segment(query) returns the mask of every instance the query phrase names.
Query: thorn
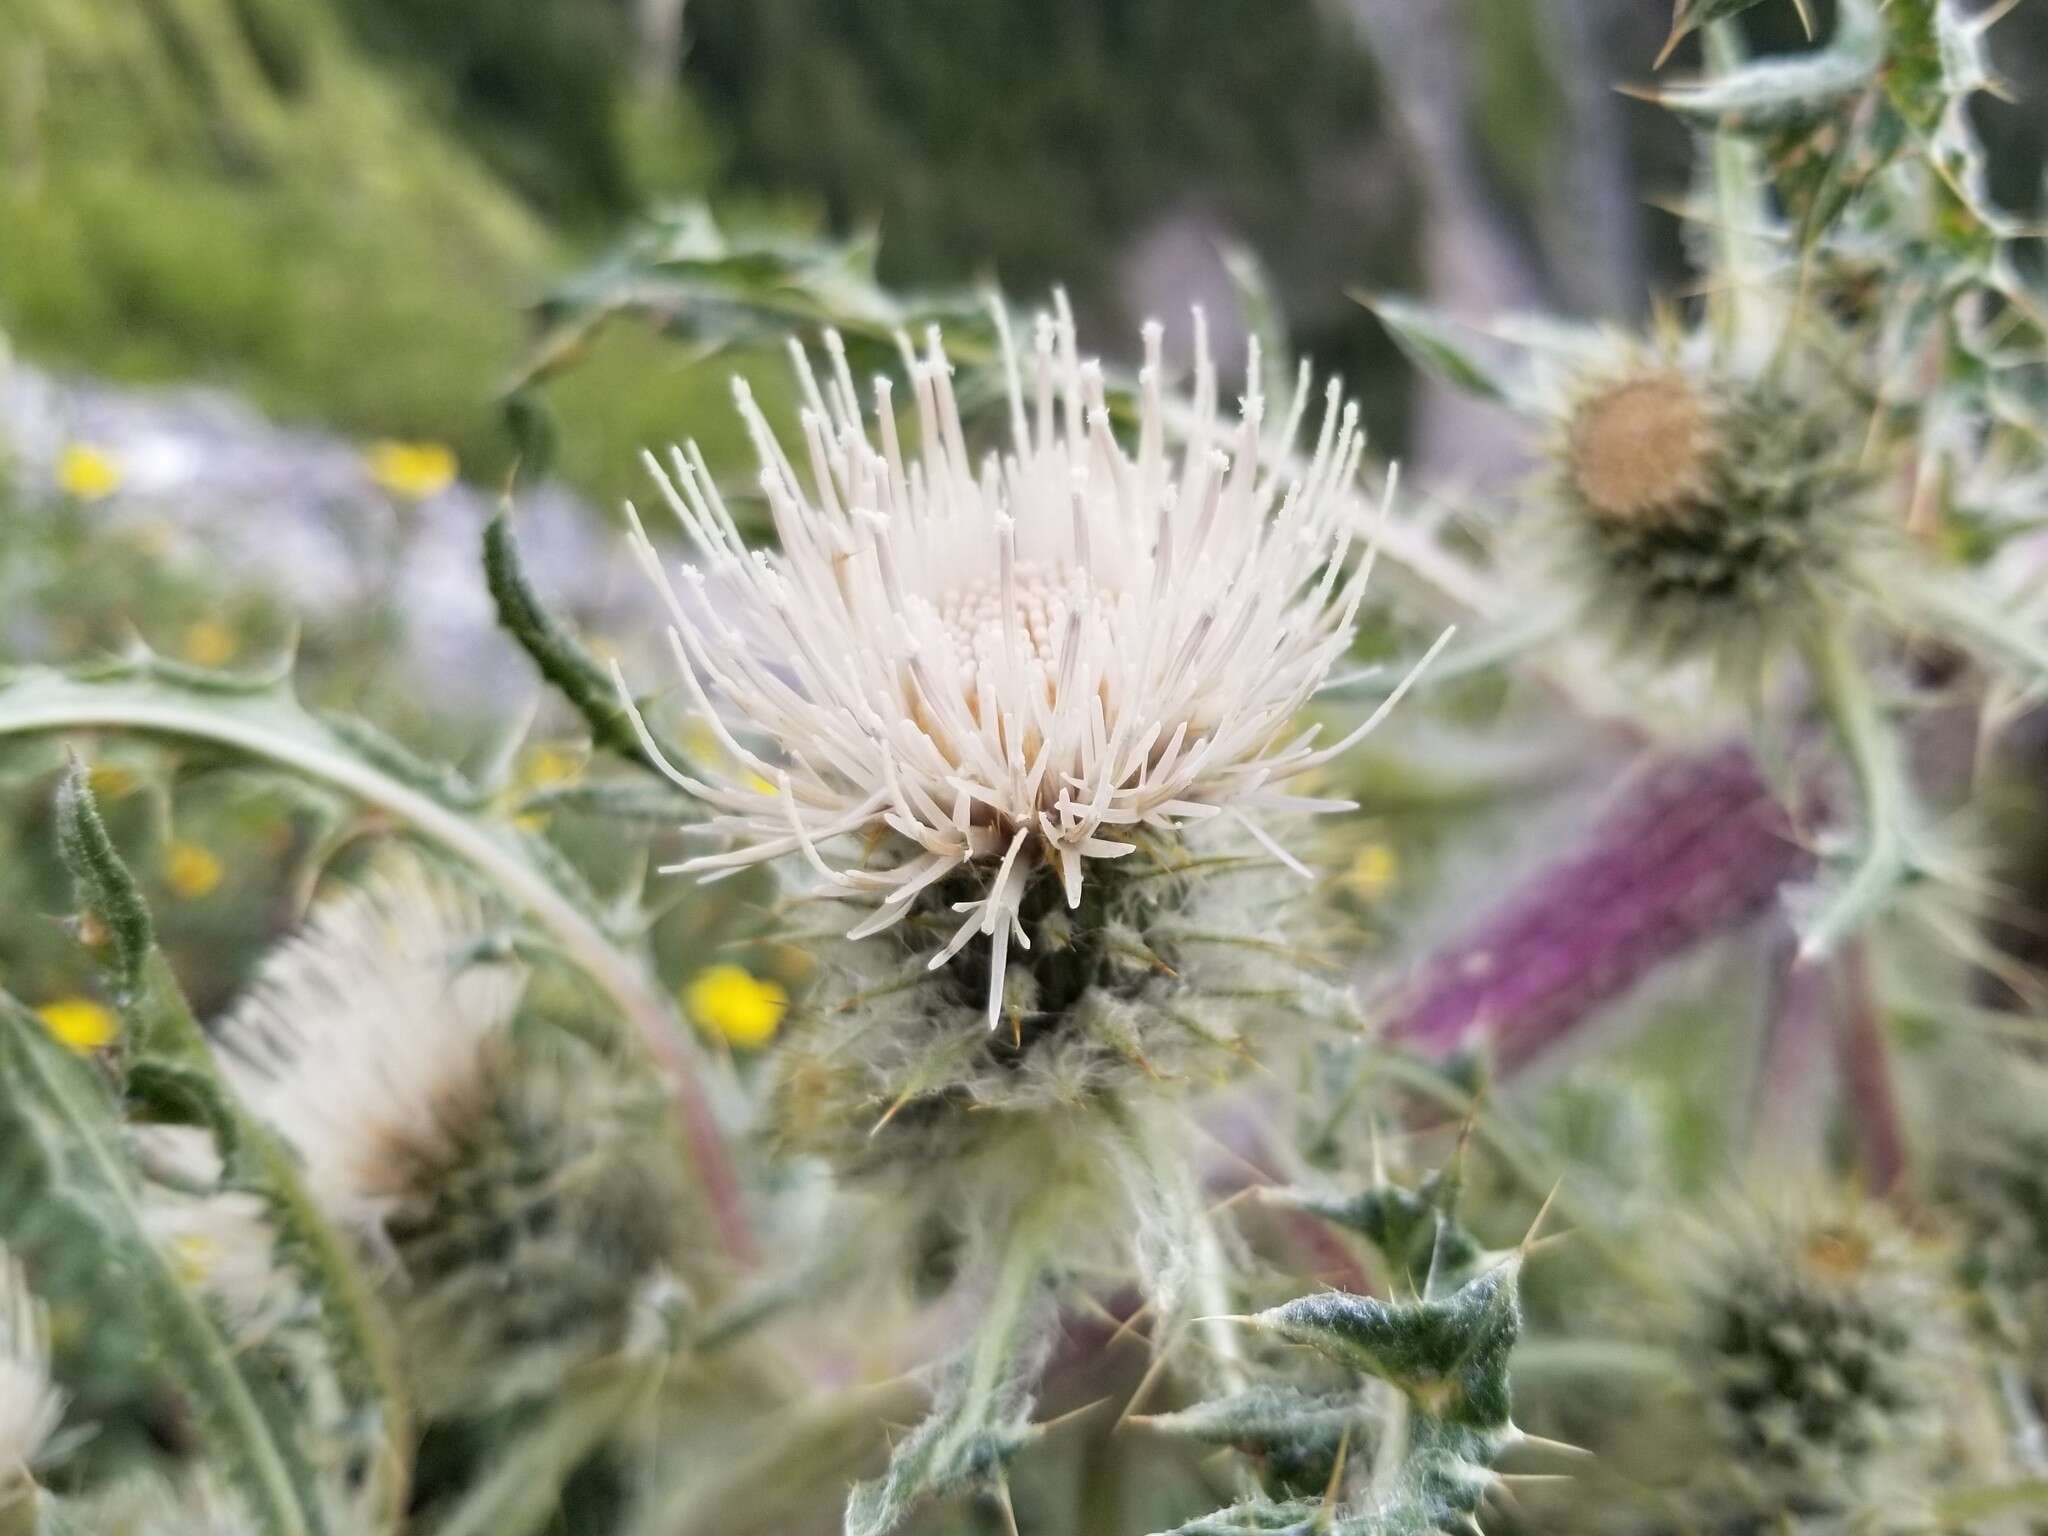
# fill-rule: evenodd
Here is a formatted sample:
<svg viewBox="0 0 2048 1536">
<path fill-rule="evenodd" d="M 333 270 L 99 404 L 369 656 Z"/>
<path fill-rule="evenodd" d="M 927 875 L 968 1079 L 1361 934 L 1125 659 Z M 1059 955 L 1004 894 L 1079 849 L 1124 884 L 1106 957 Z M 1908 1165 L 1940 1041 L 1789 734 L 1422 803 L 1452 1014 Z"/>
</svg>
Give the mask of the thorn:
<svg viewBox="0 0 2048 1536">
<path fill-rule="evenodd" d="M 1090 1413 L 1111 1401 L 1111 1396 L 1105 1395 L 1050 1419 L 1039 1422 L 1032 1427 L 1035 1434 L 1042 1436 Z"/>
<path fill-rule="evenodd" d="M 1616 83 L 1611 87 L 1615 92 L 1631 99 L 1643 101 L 1655 105 L 1663 105 L 1667 94 L 1657 87 L 1636 85 L 1625 83 Z"/>
<path fill-rule="evenodd" d="M 1591 1458 L 1596 1454 L 1590 1449 L 1566 1442 L 1532 1434 L 1517 1430 L 1518 1437 L 1514 1444 L 1577 1458 Z"/>
<path fill-rule="evenodd" d="M 1337 1449 L 1331 1474 L 1323 1495 L 1322 1508 L 1326 1516 L 1334 1512 L 1345 1471 L 1352 1428 L 1351 1424 L 1346 1424 Z"/>
<path fill-rule="evenodd" d="M 1571 1474 L 1511 1473 L 1496 1473 L 1495 1478 L 1496 1485 L 1505 1487 L 1509 1485 L 1537 1485 L 1571 1483 L 1577 1481 Z"/>
<path fill-rule="evenodd" d="M 907 1104 L 914 1095 L 915 1085 L 906 1087 L 898 1097 L 870 1130 L 868 1134 L 870 1139 L 877 1135 Z"/>
<path fill-rule="evenodd" d="M 1458 1199 L 1462 1192 L 1466 1158 L 1475 1132 L 1481 1096 L 1475 1096 L 1460 1126 L 1457 1142 L 1449 1166 L 1451 1199 L 1447 1214 L 1454 1214 Z"/>
<path fill-rule="evenodd" d="M 1533 1250 L 1538 1238 L 1538 1233 L 1562 1185 L 1563 1180 L 1561 1176 L 1546 1196 L 1517 1249 L 1519 1256 L 1525 1257 Z"/>
<path fill-rule="evenodd" d="M 1266 1195 L 1269 1186 L 1248 1183 L 1240 1187 L 1234 1192 L 1208 1207 L 1205 1214 L 1211 1217 L 1217 1216 L 1250 1199 L 1263 1199 Z"/>
<path fill-rule="evenodd" d="M 1085 1302 L 1096 1316 L 1111 1325 L 1112 1333 L 1101 1348 L 1105 1351 L 1114 1348 L 1127 1337 L 1138 1337 L 1137 1329 L 1142 1320 L 1148 1316 L 1152 1309 L 1153 1303 L 1149 1298 L 1144 1301 L 1125 1318 L 1119 1319 L 1108 1307 L 1092 1296 L 1087 1296 Z"/>
<path fill-rule="evenodd" d="M 999 1477 L 995 1486 L 995 1496 L 998 1507 L 1003 1515 L 1008 1536 L 1020 1536 L 1019 1527 L 1007 1480 Z"/>
<path fill-rule="evenodd" d="M 1813 42 L 1816 36 L 1816 29 L 1808 0 L 1791 0 L 1802 27 L 1806 41 Z"/>
<path fill-rule="evenodd" d="M 1986 33 L 2005 19 L 2018 7 L 2020 0 L 1998 0 L 1977 15 L 1971 23 L 1972 30 L 1978 35 Z"/>
<path fill-rule="evenodd" d="M 1653 62 L 1652 66 L 1653 72 L 1661 69 L 1689 33 L 1689 29 L 1684 26 L 1682 16 L 1675 14 L 1670 32 Z M 1809 38 L 1812 33 L 1809 26 Z"/>
<path fill-rule="evenodd" d="M 1120 1431 L 1156 1383 L 1178 1341 L 1177 1337 L 1163 1344 L 1146 1370 L 1111 1429 L 1112 1434 Z"/>
</svg>

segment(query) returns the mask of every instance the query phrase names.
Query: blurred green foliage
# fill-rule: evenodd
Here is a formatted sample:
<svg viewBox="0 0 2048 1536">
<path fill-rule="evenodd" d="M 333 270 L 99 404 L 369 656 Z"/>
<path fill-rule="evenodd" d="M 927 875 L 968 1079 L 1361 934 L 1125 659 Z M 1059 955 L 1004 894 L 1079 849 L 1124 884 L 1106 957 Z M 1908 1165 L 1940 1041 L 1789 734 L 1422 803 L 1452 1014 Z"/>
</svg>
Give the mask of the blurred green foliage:
<svg viewBox="0 0 2048 1536">
<path fill-rule="evenodd" d="M 488 483 L 510 463 L 490 396 L 524 339 L 523 306 L 569 257 L 570 243 L 546 216 L 573 203 L 573 187 L 624 200 L 626 126 L 600 134 L 594 75 L 607 67 L 565 34 L 544 32 L 553 66 L 440 58 L 407 42 L 408 64 L 387 66 L 327 0 L 0 0 L 0 326 L 26 354 L 103 376 L 135 380 L 202 378 L 238 389 L 268 410 L 362 434 L 438 438 L 456 446 L 468 475 Z M 725 424 L 724 383 L 663 372 L 651 384 L 636 356 L 599 350 L 570 436 L 616 448 L 612 427 L 642 442 L 668 437 L 684 418 Z M 501 131 L 464 82 L 499 72 L 529 86 L 505 111 L 556 102 L 525 137 Z M 527 14 L 501 5 L 495 33 L 444 16 L 448 37 L 526 34 Z M 633 472 L 626 458 L 585 484 L 608 494 Z"/>
<path fill-rule="evenodd" d="M 1343 285 L 1403 275 L 1407 236 L 1362 227 L 1344 195 L 1356 155 L 1381 132 L 1371 61 L 1331 32 L 1310 0 L 1268 0 L 1250 27 L 1241 0 L 1049 0 L 1049 4 L 946 7 L 942 26 L 922 0 L 793 0 L 765 7 L 742 0 L 699 0 L 690 7 L 689 83 L 729 145 L 728 174 L 753 188 L 817 198 L 835 225 L 881 224 L 883 280 L 909 284 L 996 274 L 1012 294 L 1031 295 L 1058 281 L 1071 286 L 1085 315 L 1114 330 L 1138 317 L 1117 313 L 1115 260 L 1152 222 L 1190 210 L 1215 218 L 1271 262 L 1296 334 L 1325 361 L 1355 361 L 1366 328 L 1340 298 Z"/>
</svg>

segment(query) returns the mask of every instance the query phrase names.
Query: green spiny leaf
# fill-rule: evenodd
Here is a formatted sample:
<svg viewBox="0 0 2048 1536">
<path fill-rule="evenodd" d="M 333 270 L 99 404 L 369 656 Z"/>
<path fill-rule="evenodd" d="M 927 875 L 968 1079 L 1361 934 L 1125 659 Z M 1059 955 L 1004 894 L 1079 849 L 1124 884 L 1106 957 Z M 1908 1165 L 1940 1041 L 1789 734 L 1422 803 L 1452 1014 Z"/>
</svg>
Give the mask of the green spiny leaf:
<svg viewBox="0 0 2048 1536">
<path fill-rule="evenodd" d="M 1641 93 L 1682 117 L 1747 133 L 1773 132 L 1817 124 L 1853 95 L 1874 85 L 1885 62 L 1884 35 L 1867 0 L 1846 0 L 1833 38 L 1826 47 L 1795 55 L 1756 59 L 1700 81 L 1648 90 Z"/>
<path fill-rule="evenodd" d="M 560 691 L 585 719 L 597 744 L 660 775 L 660 767 L 641 744 L 625 714 L 609 671 L 584 649 L 569 630 L 550 614 L 526 577 L 506 510 L 500 510 L 486 526 L 483 542 L 485 578 L 501 624 L 535 663 L 544 679 Z"/>
<path fill-rule="evenodd" d="M 1507 1358 L 1518 1336 L 1517 1261 L 1510 1260 L 1478 1275 L 1447 1297 L 1399 1303 L 1335 1292 L 1303 1297 L 1256 1315 L 1257 1324 L 1295 1343 L 1306 1345 L 1342 1364 L 1388 1381 L 1403 1391 L 1426 1416 L 1454 1423 L 1506 1427 L 1509 1409 Z"/>
<path fill-rule="evenodd" d="M 1496 364 L 1480 355 L 1473 337 L 1446 318 L 1423 305 L 1387 296 L 1377 296 L 1364 301 L 1403 352 L 1424 373 L 1458 391 L 1490 403 L 1507 404 L 1512 394 Z"/>
<path fill-rule="evenodd" d="M 1763 0 L 1676 0 L 1671 29 L 1653 67 L 1661 67 L 1680 43 L 1689 35 L 1712 23 L 1732 19 L 1760 4 Z M 1792 0 L 1810 39 L 1813 27 L 1807 0 Z"/>
<path fill-rule="evenodd" d="M 115 850 L 95 802 L 84 765 L 74 760 L 59 786 L 57 807 L 59 848 L 67 868 L 77 886 L 81 909 L 102 929 L 112 948 L 114 977 L 125 1009 L 135 1005 L 144 991 L 148 962 L 155 944 L 152 921 L 138 883 Z"/>
<path fill-rule="evenodd" d="M 1305 1499 L 1276 1502 L 1262 1499 L 1241 1504 L 1185 1523 L 1159 1536 L 1322 1536 L 1327 1529 L 1324 1506 L 1318 1501 Z"/>
<path fill-rule="evenodd" d="M 972 1342 L 946 1373 L 929 1415 L 896 1448 L 883 1477 L 856 1485 L 847 1501 L 844 1536 L 888 1536 L 922 1500 L 1001 1486 L 1005 1466 L 1018 1451 L 1037 1436 L 1030 1416 L 1049 1344 L 1054 1258 L 1061 1237 L 1059 1196 L 1048 1193 L 1026 1203 L 1012 1218 L 998 1257 L 993 1287 Z"/>
<path fill-rule="evenodd" d="M 328 1528 L 320 1494 L 298 1450 L 264 1412 L 230 1342 L 222 1335 L 202 1301 L 185 1288 L 144 1231 L 135 1172 L 121 1145 L 122 1127 L 115 1102 L 93 1064 L 63 1050 L 24 1007 L 0 992 L 0 1144 L 43 1163 L 43 1179 L 76 1192 L 76 1210 L 90 1211 L 110 1305 L 143 1307 L 156 1322 L 153 1336 L 178 1384 L 200 1416 L 212 1456 L 242 1496 L 253 1528 L 263 1536 L 317 1536 Z M 0 1205 L 0 1234 L 18 1242 L 17 1225 L 36 1219 L 41 1202 L 10 1202 Z"/>
<path fill-rule="evenodd" d="M 271 1130 L 248 1115 L 227 1084 L 167 960 L 155 944 L 150 918 L 136 882 L 105 831 L 84 768 L 74 763 L 59 793 L 59 835 L 87 914 L 118 935 L 115 954 L 122 974 L 140 978 L 120 989 L 128 1067 L 124 1088 L 129 1106 L 178 1123 L 202 1124 L 211 1132 L 223 1165 L 224 1184 L 261 1197 L 278 1232 L 278 1252 L 318 1298 L 336 1369 L 354 1406 L 387 1431 L 380 1453 L 379 1477 L 393 1519 L 404 1504 L 406 1413 L 383 1320 L 346 1247 L 312 1202 L 300 1177 L 296 1161 Z"/>
</svg>

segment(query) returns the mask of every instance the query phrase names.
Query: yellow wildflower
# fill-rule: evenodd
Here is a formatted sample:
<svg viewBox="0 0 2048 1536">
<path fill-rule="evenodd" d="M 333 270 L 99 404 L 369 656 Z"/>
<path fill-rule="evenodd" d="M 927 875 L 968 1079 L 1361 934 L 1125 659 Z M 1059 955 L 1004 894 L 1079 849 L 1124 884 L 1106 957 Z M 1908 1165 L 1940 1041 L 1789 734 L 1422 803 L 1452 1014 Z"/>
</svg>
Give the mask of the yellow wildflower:
<svg viewBox="0 0 2048 1536">
<path fill-rule="evenodd" d="M 574 782 L 581 774 L 584 764 L 583 754 L 572 747 L 558 744 L 547 744 L 535 748 L 525 755 L 520 767 L 519 782 L 526 789 L 539 789 Z"/>
<path fill-rule="evenodd" d="M 80 995 L 55 1000 L 38 1009 L 38 1015 L 53 1038 L 75 1053 L 86 1055 L 110 1045 L 119 1034 L 119 1019 L 112 1010 L 95 1000 Z"/>
<path fill-rule="evenodd" d="M 103 761 L 94 763 L 88 772 L 88 782 L 94 796 L 101 801 L 111 801 L 131 793 L 139 786 L 140 778 L 135 771 L 122 764 Z"/>
<path fill-rule="evenodd" d="M 123 478 L 119 463 L 105 450 L 90 444 L 80 442 L 67 445 L 61 452 L 56 467 L 56 483 L 65 495 L 80 501 L 96 501 L 104 499 L 119 489 Z"/>
<path fill-rule="evenodd" d="M 429 498 L 447 489 L 455 479 L 458 465 L 454 452 L 447 445 L 436 442 L 412 442 L 385 440 L 372 445 L 365 456 L 372 479 L 386 492 L 401 499 L 417 501 Z"/>
<path fill-rule="evenodd" d="M 738 965 L 722 964 L 706 968 L 691 981 L 686 996 L 689 1009 L 701 1026 L 743 1050 L 760 1049 L 772 1039 L 787 1010 L 787 993 L 777 982 L 757 978 Z"/>
<path fill-rule="evenodd" d="M 239 646 L 239 640 L 233 629 L 217 619 L 202 618 L 186 626 L 181 635 L 180 648 L 184 659 L 196 667 L 219 667 L 232 658 Z"/>
<path fill-rule="evenodd" d="M 1390 844 L 1376 840 L 1367 843 L 1359 848 L 1344 878 L 1344 884 L 1362 900 L 1373 901 L 1385 896 L 1398 881 L 1400 870 L 1398 853 Z"/>
<path fill-rule="evenodd" d="M 224 867 L 219 857 L 207 848 L 189 841 L 178 840 L 171 843 L 166 853 L 163 869 L 165 881 L 175 895 L 183 899 L 196 900 L 211 894 L 222 883 Z"/>
</svg>

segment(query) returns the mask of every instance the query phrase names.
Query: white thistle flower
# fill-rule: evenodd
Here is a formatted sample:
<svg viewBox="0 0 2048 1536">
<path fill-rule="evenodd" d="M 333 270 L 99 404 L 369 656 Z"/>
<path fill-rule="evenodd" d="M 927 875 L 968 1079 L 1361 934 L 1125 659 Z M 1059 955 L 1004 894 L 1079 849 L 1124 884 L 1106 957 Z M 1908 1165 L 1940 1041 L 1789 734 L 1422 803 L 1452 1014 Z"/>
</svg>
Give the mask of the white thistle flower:
<svg viewBox="0 0 2048 1536">
<path fill-rule="evenodd" d="M 30 1477 L 30 1468 L 59 1426 L 63 1399 L 52 1386 L 47 1334 L 43 1316 L 18 1264 L 0 1249 L 0 1513 L 18 1496 Z"/>
<path fill-rule="evenodd" d="M 848 936 L 876 934 L 910 914 L 915 898 L 972 865 L 984 876 L 930 967 L 941 967 L 977 934 L 991 939 L 989 1025 L 998 1023 L 1009 944 L 1031 945 L 1019 908 L 1035 873 L 1051 869 L 1076 907 L 1091 864 L 1133 854 L 1139 828 L 1167 832 L 1220 817 L 1236 821 L 1277 860 L 1306 875 L 1257 819 L 1261 814 L 1349 810 L 1351 803 L 1288 794 L 1287 782 L 1336 757 L 1374 727 L 1414 675 L 1346 739 L 1324 747 L 1293 723 L 1348 648 L 1372 559 L 1352 562 L 1362 441 L 1355 407 L 1330 384 L 1309 463 L 1288 469 L 1311 389 L 1305 368 L 1278 436 L 1268 434 L 1255 344 L 1238 422 L 1218 418 L 1216 377 L 1197 310 L 1193 410 L 1182 447 L 1168 450 L 1158 325 L 1147 325 L 1135 454 L 1113 436 L 1101 366 L 1080 360 L 1063 298 L 1021 366 L 999 308 L 1011 446 L 973 465 L 936 328 L 921 358 L 902 342 L 920 433 L 914 456 L 900 443 L 888 380 L 876 379 L 872 428 L 864 419 L 840 337 L 825 333 L 831 376 L 820 382 L 794 342 L 809 480 L 806 486 L 741 380 L 734 381 L 782 548 L 776 555 L 746 548 L 695 446 L 649 464 L 696 553 L 678 592 L 635 514 L 632 547 L 670 605 L 672 645 L 688 692 L 731 760 L 732 772 L 668 770 L 679 785 L 720 812 L 708 825 L 735 845 L 671 867 L 712 877 L 795 852 L 835 888 L 874 907 Z M 849 834 L 864 838 L 870 855 L 852 866 L 828 863 L 824 845 Z M 776 742 L 773 758 L 748 748 L 726 718 Z"/>
<path fill-rule="evenodd" d="M 309 1191 L 324 1211 L 368 1236 L 378 1237 L 390 1216 L 417 1192 L 423 1175 L 454 1157 L 454 1140 L 475 1116 L 488 1089 L 487 1049 L 508 1023 L 520 999 L 524 976 L 516 964 L 479 960 L 475 952 L 490 928 L 474 894 L 410 861 L 387 868 L 362 886 L 317 907 L 303 931 L 269 956 L 250 992 L 223 1025 L 219 1037 L 232 1079 L 253 1110 L 288 1140 L 303 1161 Z"/>
</svg>

